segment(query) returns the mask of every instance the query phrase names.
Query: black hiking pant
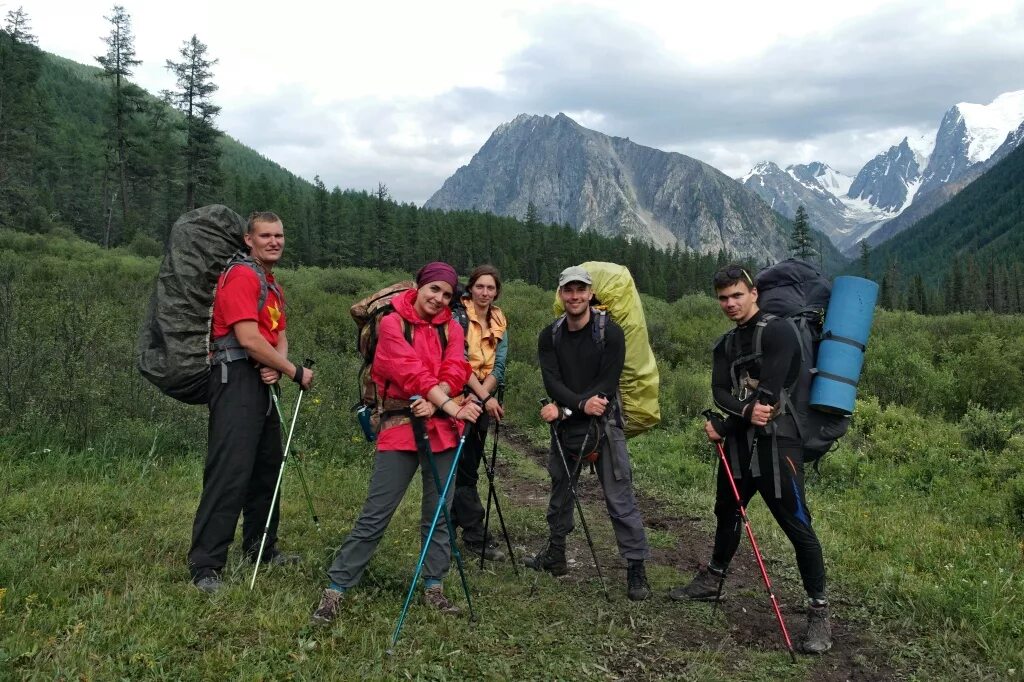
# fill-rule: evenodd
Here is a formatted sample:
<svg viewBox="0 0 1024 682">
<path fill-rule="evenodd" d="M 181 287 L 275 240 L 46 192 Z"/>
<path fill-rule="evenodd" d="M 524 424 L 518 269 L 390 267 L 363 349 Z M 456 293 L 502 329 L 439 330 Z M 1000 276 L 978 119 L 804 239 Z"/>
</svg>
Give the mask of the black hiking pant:
<svg viewBox="0 0 1024 682">
<path fill-rule="evenodd" d="M 744 435 L 736 435 L 730 447 L 735 447 L 740 466 L 737 471 L 734 461 L 730 460 L 734 476 L 741 476 L 735 482 L 745 508 L 756 492 L 760 493 L 772 514 L 794 547 L 798 568 L 807 594 L 812 598 L 825 599 L 825 573 L 821 545 L 812 527 L 812 521 L 804 493 L 803 449 L 800 441 L 782 437 L 777 439 L 781 497 L 776 497 L 772 443 L 772 436 L 760 436 L 753 442 L 760 470 L 760 476 L 754 476 L 751 471 L 752 456 Z M 742 520 L 724 467 L 719 461 L 715 510 L 717 521 L 712 566 L 722 571 L 727 568 L 739 545 L 742 529 Z M 732 452 L 727 447 L 727 456 Z"/>
<path fill-rule="evenodd" d="M 223 382 L 222 365 L 215 365 L 209 379 L 209 404 L 208 451 L 204 470 L 202 494 L 194 521 L 192 543 L 188 556 L 189 569 L 194 581 L 220 572 L 225 565 L 229 546 L 233 540 L 239 516 L 243 514 L 243 551 L 255 560 L 283 457 L 280 420 L 271 400 L 268 386 L 261 381 L 259 370 L 245 359 L 227 363 L 227 381 Z M 280 505 L 276 505 L 263 554 L 275 550 Z"/>
<path fill-rule="evenodd" d="M 490 416 L 485 411 L 475 424 L 467 424 L 466 428 L 471 429 L 464 443 L 456 474 L 455 489 L 451 511 L 452 528 L 462 528 L 463 542 L 472 545 L 479 545 L 483 543 L 485 511 L 477 488 L 481 461 L 486 459 L 485 445 Z"/>
</svg>

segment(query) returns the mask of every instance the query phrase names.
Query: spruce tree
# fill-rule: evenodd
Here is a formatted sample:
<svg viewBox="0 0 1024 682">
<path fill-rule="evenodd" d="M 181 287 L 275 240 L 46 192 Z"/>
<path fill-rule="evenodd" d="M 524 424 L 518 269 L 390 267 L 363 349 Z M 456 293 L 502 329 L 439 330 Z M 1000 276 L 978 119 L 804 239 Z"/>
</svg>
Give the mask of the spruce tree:
<svg viewBox="0 0 1024 682">
<path fill-rule="evenodd" d="M 866 279 L 871 279 L 870 262 L 870 247 L 866 238 L 859 241 L 859 247 L 860 251 L 859 262 L 862 277 Z"/>
<path fill-rule="evenodd" d="M 42 230 L 49 221 L 45 208 L 41 206 L 44 189 L 39 175 L 50 153 L 48 138 L 51 128 L 49 112 L 37 90 L 42 64 L 42 54 L 31 31 L 28 14 L 20 7 L 7 13 L 5 25 L 0 30 L 0 224 L 10 224 L 16 228 Z"/>
<path fill-rule="evenodd" d="M 175 75 L 178 89 L 168 93 L 171 102 L 184 116 L 182 127 L 185 137 L 181 152 L 184 164 L 185 209 L 190 210 L 195 208 L 199 197 L 210 198 L 216 193 L 222 182 L 220 167 L 221 148 L 218 141 L 222 134 L 215 126 L 214 119 L 222 109 L 211 102 L 211 95 L 219 89 L 212 81 L 212 68 L 219 60 L 207 58 L 207 47 L 194 35 L 184 42 L 180 50 L 181 62 L 166 60 L 166 68 Z"/>
<path fill-rule="evenodd" d="M 109 165 L 117 175 L 118 189 L 111 191 L 106 182 L 107 223 L 104 239 L 104 246 L 111 246 L 111 226 L 113 206 L 119 193 L 123 227 L 128 232 L 129 212 L 128 157 L 132 144 L 129 131 L 132 117 L 141 110 L 142 91 L 128 81 L 135 67 L 142 63 L 136 56 L 130 16 L 121 5 L 114 5 L 111 16 L 105 18 L 111 25 L 111 32 L 105 40 L 107 53 L 95 58 L 103 69 L 103 77 L 109 78 L 111 85 L 107 141 L 108 145 L 107 156 Z"/>
<path fill-rule="evenodd" d="M 804 260 L 808 260 L 816 253 L 813 247 L 813 239 L 810 228 L 807 213 L 802 204 L 797 209 L 794 220 L 790 251 L 796 256 Z"/>
</svg>

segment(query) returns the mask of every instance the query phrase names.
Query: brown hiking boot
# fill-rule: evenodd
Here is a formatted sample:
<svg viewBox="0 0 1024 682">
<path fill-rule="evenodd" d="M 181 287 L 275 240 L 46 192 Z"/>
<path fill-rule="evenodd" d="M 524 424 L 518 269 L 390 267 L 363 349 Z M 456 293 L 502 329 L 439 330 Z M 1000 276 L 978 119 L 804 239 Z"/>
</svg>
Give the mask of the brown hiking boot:
<svg viewBox="0 0 1024 682">
<path fill-rule="evenodd" d="M 720 594 L 718 589 L 725 574 L 709 566 L 700 569 L 693 579 L 686 586 L 679 586 L 671 590 L 669 594 L 670 598 L 677 601 L 725 601 L 724 592 Z"/>
<path fill-rule="evenodd" d="M 555 576 L 562 576 L 567 574 L 568 570 L 564 548 L 560 548 L 549 544 L 544 550 L 533 557 L 529 557 L 524 560 L 524 565 L 535 570 L 548 572 Z"/>
<path fill-rule="evenodd" d="M 336 617 L 339 609 L 340 603 L 344 596 L 344 592 L 328 588 L 324 590 L 318 606 L 311 616 L 310 620 L 312 625 L 329 625 Z"/>
<path fill-rule="evenodd" d="M 425 589 L 423 593 L 423 600 L 424 604 L 445 614 L 456 615 L 460 613 L 461 609 L 453 602 L 444 595 L 442 586 L 438 584 Z"/>
<path fill-rule="evenodd" d="M 808 607 L 807 614 L 807 630 L 800 643 L 800 649 L 804 654 L 820 655 L 830 650 L 832 646 L 832 635 L 829 617 L 829 609 L 827 604 L 817 605 L 813 604 Z"/>
</svg>

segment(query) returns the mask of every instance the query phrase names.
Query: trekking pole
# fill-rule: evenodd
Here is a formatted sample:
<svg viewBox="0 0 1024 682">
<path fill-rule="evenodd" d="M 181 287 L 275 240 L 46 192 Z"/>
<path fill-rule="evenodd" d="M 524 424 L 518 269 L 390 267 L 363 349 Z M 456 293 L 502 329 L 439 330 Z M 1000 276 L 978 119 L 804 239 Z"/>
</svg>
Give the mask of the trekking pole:
<svg viewBox="0 0 1024 682">
<path fill-rule="evenodd" d="M 305 466 L 303 457 L 296 450 L 296 457 L 299 464 L 298 472 L 308 510 L 318 533 L 320 533 L 321 529 L 318 517 L 315 512 L 306 479 L 304 470 Z M 285 421 L 274 386 L 270 386 L 270 394 L 281 423 L 282 429 L 285 428 Z"/>
<path fill-rule="evenodd" d="M 443 508 L 444 509 L 448 491 L 453 481 L 466 437 L 468 430 L 464 429 L 459 441 L 453 461 L 443 489 L 440 495 L 427 536 L 424 542 L 404 604 L 391 639 L 391 645 L 387 653 L 393 653 L 392 649 L 397 642 L 413 596 L 426 556 L 433 535 Z"/>
<path fill-rule="evenodd" d="M 425 423 L 422 418 L 412 417 L 412 425 L 419 453 L 425 456 L 430 466 L 437 491 L 441 494 L 442 485 L 428 436 Z M 475 621 L 476 617 L 472 604 L 472 600 L 461 554 L 455 541 L 455 530 L 450 520 L 450 515 L 447 508 L 447 503 L 442 506 L 442 511 L 449 534 L 450 547 L 455 559 L 470 612 L 470 620 Z M 419 400 L 420 396 L 410 396 L 411 401 Z M 467 430 L 470 425 L 465 425 Z"/>
<path fill-rule="evenodd" d="M 796 663 L 796 655 L 777 600 L 775 595 L 750 523 L 738 489 L 732 476 L 732 472 L 723 447 L 721 441 L 715 441 L 718 456 L 724 468 L 726 477 L 730 483 L 740 515 L 745 526 L 746 532 L 750 541 L 777 620 L 784 639 L 785 645 L 791 657 L 793 663 Z M 706 410 L 702 413 L 709 421 L 714 412 L 710 410 Z M 720 581 L 719 590 L 720 595 L 722 584 Z M 724 583 L 724 574 L 722 580 Z"/>
<path fill-rule="evenodd" d="M 250 584 L 250 590 L 254 589 L 255 580 L 257 576 L 274 510 L 280 488 L 285 466 L 287 461 L 290 447 L 300 407 L 305 390 L 300 385 L 300 390 L 283 454 L 282 461 L 269 509 L 268 515 L 256 560 L 253 574 Z M 304 363 L 304 367 L 312 368 L 314 361 L 307 358 Z"/>
<path fill-rule="evenodd" d="M 553 421 L 550 426 L 551 435 L 555 443 L 568 478 L 568 485 L 571 497 L 574 501 L 595 566 L 606 600 L 611 603 L 610 597 L 592 539 L 576 489 L 574 479 L 580 472 L 584 458 L 583 454 L 585 450 L 590 431 L 589 426 L 584 438 L 580 450 L 580 456 L 575 467 L 571 471 L 569 466 L 568 461 L 556 432 Z M 564 411 L 566 418 L 572 414 L 571 410 L 564 408 L 559 408 Z M 594 423 L 593 417 L 590 424 Z"/>
<path fill-rule="evenodd" d="M 495 419 L 494 439 L 490 464 L 484 459 L 485 471 L 488 478 L 488 494 L 484 525 L 484 544 L 481 550 L 480 561 L 481 571 L 484 567 L 492 499 L 495 506 L 501 528 L 509 553 L 509 559 L 515 575 L 519 576 L 511 541 L 505 522 L 494 482 L 500 421 Z M 501 404 L 504 392 L 504 384 L 499 386 L 497 400 Z"/>
</svg>

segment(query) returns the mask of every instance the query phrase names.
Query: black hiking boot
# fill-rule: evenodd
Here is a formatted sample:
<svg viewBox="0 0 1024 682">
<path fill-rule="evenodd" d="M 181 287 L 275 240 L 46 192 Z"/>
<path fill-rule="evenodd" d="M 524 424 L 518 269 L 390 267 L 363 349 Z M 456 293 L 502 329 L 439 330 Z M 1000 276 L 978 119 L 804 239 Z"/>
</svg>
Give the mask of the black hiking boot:
<svg viewBox="0 0 1024 682">
<path fill-rule="evenodd" d="M 568 569 L 566 561 L 564 548 L 558 548 L 549 544 L 544 551 L 533 557 L 529 557 L 524 560 L 524 564 L 529 568 L 539 571 L 545 571 L 550 573 L 555 576 L 562 576 L 568 574 Z"/>
<path fill-rule="evenodd" d="M 340 604 L 344 596 L 344 592 L 335 589 L 327 588 L 323 592 L 318 606 L 311 615 L 310 620 L 311 624 L 316 625 L 328 625 L 336 618 Z"/>
<path fill-rule="evenodd" d="M 485 560 L 490 561 L 506 561 L 506 555 L 492 538 L 486 543 L 478 543 L 463 541 L 464 554 L 472 557 L 479 558 L 482 551 Z"/>
<path fill-rule="evenodd" d="M 219 576 L 215 574 L 210 574 L 196 579 L 193 584 L 198 590 L 207 594 L 214 594 L 223 588 L 224 584 Z"/>
<path fill-rule="evenodd" d="M 677 601 L 725 601 L 724 593 L 719 594 L 719 589 L 724 573 L 709 566 L 700 569 L 693 579 L 686 586 L 679 586 L 671 590 L 669 594 L 670 598 Z"/>
<path fill-rule="evenodd" d="M 812 604 L 807 609 L 807 630 L 800 643 L 800 649 L 804 654 L 820 655 L 830 650 L 832 646 L 832 636 L 829 615 L 829 609 L 827 604 Z"/>
<path fill-rule="evenodd" d="M 646 577 L 645 564 L 643 560 L 629 560 L 627 568 L 627 595 L 630 601 L 641 601 L 646 600 L 650 595 L 651 591 Z"/>
</svg>

